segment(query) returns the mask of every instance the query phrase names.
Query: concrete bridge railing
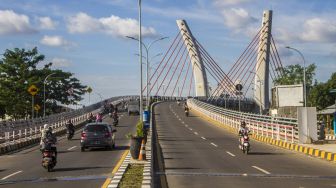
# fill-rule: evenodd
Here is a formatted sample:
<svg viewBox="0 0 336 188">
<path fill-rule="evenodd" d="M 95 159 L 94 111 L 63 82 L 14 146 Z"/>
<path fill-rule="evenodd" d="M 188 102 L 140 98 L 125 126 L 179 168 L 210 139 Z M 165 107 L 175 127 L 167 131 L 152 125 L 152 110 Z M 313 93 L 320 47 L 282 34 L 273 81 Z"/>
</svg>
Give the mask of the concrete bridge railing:
<svg viewBox="0 0 336 188">
<path fill-rule="evenodd" d="M 252 132 L 253 134 L 271 138 L 276 140 L 280 140 L 293 143 L 298 143 L 298 126 L 297 119 L 291 118 L 277 117 L 267 116 L 249 113 L 245 113 L 226 109 L 219 107 L 194 99 L 187 99 L 188 106 L 192 109 L 206 116 L 211 119 L 224 125 L 232 128 L 238 130 L 242 121 L 245 121 L 248 127 Z"/>
<path fill-rule="evenodd" d="M 71 120 L 75 126 L 76 126 L 86 121 L 90 113 L 94 114 L 99 112 L 102 105 L 102 103 L 97 103 L 86 108 L 67 113 L 63 113 L 52 116 L 47 117 L 43 119 L 24 120 L 14 121 L 7 125 L 0 125 L 2 131 L 0 137 L 0 146 L 12 145 L 22 141 L 25 141 L 40 138 L 40 134 L 42 130 L 44 124 L 47 123 L 53 128 L 53 132 L 57 133 L 63 131 L 67 128 L 65 126 L 68 120 Z M 107 100 L 108 103 L 117 104 L 123 101 L 126 101 L 132 98 L 132 96 L 125 96 L 123 97 L 114 97 Z"/>
</svg>

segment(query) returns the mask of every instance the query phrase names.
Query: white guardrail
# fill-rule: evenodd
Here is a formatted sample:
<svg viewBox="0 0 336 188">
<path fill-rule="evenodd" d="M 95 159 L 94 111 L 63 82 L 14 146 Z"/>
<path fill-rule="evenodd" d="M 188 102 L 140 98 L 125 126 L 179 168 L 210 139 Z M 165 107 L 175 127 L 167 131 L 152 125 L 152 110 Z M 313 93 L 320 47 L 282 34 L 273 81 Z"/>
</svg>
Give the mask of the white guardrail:
<svg viewBox="0 0 336 188">
<path fill-rule="evenodd" d="M 6 125 L 6 129 L 10 131 L 2 131 L 0 138 L 0 147 L 15 144 L 24 141 L 40 138 L 40 134 L 42 130 L 44 124 L 47 123 L 53 128 L 53 132 L 56 133 L 66 130 L 66 124 L 69 119 L 75 126 L 85 122 L 90 114 L 91 113 L 95 114 L 100 110 L 102 103 L 98 103 L 92 107 L 86 107 L 89 109 L 83 109 L 75 111 L 72 114 L 66 113 L 44 119 L 22 120 L 11 122 L 10 126 Z M 126 96 L 124 97 L 114 97 L 108 100 L 107 99 L 108 103 L 112 103 L 114 105 L 124 101 L 130 100 L 133 96 Z M 0 124 L 0 126 L 5 126 L 3 125 Z M 4 130 L 4 128 L 1 129 Z"/>
<path fill-rule="evenodd" d="M 276 117 L 247 113 L 240 112 L 226 109 L 193 99 L 187 99 L 188 107 L 203 114 L 212 119 L 220 123 L 238 130 L 242 121 L 246 122 L 247 126 L 252 132 L 253 134 L 271 138 L 274 139 L 294 143 L 298 142 L 298 128 L 297 119 L 291 118 L 280 117 Z"/>
</svg>

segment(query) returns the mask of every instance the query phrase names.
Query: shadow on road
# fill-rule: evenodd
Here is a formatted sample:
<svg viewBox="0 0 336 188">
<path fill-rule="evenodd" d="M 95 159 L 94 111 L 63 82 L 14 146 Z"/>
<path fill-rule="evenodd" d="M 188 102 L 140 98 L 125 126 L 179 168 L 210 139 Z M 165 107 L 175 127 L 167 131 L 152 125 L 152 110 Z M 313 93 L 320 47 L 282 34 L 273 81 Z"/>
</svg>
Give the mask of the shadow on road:
<svg viewBox="0 0 336 188">
<path fill-rule="evenodd" d="M 55 168 L 54 171 L 57 172 L 73 171 L 86 170 L 95 169 L 106 168 L 110 168 L 108 167 L 71 167 L 73 168 L 69 167 L 71 168 Z"/>
<path fill-rule="evenodd" d="M 284 155 L 284 153 L 277 153 L 263 152 L 249 152 L 248 155 Z"/>
</svg>

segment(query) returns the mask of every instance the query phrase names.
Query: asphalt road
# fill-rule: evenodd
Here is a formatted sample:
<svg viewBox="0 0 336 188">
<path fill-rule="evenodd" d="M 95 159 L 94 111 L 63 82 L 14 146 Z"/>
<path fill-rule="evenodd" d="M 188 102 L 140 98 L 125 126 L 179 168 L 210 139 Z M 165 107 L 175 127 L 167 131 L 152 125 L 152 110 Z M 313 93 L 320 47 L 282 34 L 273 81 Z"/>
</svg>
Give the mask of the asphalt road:
<svg viewBox="0 0 336 188">
<path fill-rule="evenodd" d="M 154 156 L 160 163 L 156 165 L 156 180 L 161 178 L 161 183 L 156 185 L 156 187 L 170 187 L 172 188 L 191 187 L 195 188 L 200 187 L 254 187 L 258 188 L 265 187 L 279 188 L 288 187 L 306 188 L 325 187 L 336 187 L 336 164 L 314 158 L 287 150 L 279 148 L 255 141 L 251 140 L 251 154 L 245 155 L 238 147 L 238 137 L 222 128 L 216 126 L 202 119 L 192 112 L 188 118 L 184 114 L 183 107 L 172 102 L 159 104 L 155 108 L 155 115 L 156 129 L 158 140 L 157 155 Z"/>
<path fill-rule="evenodd" d="M 38 146 L 9 155 L 0 156 L 0 187 L 33 187 L 31 188 L 46 187 L 50 188 L 55 187 L 91 187 L 101 187 L 105 181 L 106 177 L 110 176 L 113 169 L 119 160 L 124 151 L 128 149 L 129 141 L 125 136 L 128 132 L 134 132 L 136 123 L 139 117 L 137 116 L 127 116 L 125 112 L 120 115 L 119 125 L 117 126 L 116 139 L 116 148 L 111 151 L 99 149 L 88 150 L 84 153 L 80 151 L 80 131 L 77 130 L 73 140 L 69 141 L 62 137 L 58 138 L 58 162 L 53 172 L 47 172 L 41 165 L 41 153 Z M 104 121 L 111 123 L 113 121 L 107 117 Z"/>
</svg>

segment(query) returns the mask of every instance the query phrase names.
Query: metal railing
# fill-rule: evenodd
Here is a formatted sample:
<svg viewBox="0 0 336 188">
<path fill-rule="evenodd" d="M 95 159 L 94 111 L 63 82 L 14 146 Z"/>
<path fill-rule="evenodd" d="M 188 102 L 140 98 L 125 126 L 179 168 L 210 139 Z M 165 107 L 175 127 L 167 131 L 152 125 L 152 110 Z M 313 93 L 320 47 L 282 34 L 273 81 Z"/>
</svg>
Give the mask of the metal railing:
<svg viewBox="0 0 336 188">
<path fill-rule="evenodd" d="M 49 124 L 53 128 L 53 132 L 57 133 L 66 129 L 66 124 L 68 120 L 71 120 L 75 126 L 82 123 L 86 121 L 90 113 L 98 113 L 103 105 L 103 101 L 98 103 L 94 104 L 82 109 L 76 110 L 71 112 L 56 114 L 49 116 L 45 118 L 38 118 L 27 120 L 8 121 L 4 121 L 0 122 L 0 145 L 9 145 L 17 143 L 22 141 L 39 138 L 44 124 Z M 127 101 L 135 97 L 133 96 L 124 96 L 122 97 L 113 97 L 104 101 L 108 102 L 106 103 L 111 103 L 115 105 L 123 101 Z"/>
<path fill-rule="evenodd" d="M 242 121 L 245 121 L 248 127 L 252 132 L 253 134 L 271 138 L 277 140 L 281 140 L 293 143 L 298 141 L 298 128 L 297 119 L 292 118 L 268 116 L 256 114 L 239 112 L 222 108 L 194 99 L 188 99 L 187 102 L 190 108 L 197 111 L 218 122 L 231 127 L 238 130 Z"/>
</svg>

